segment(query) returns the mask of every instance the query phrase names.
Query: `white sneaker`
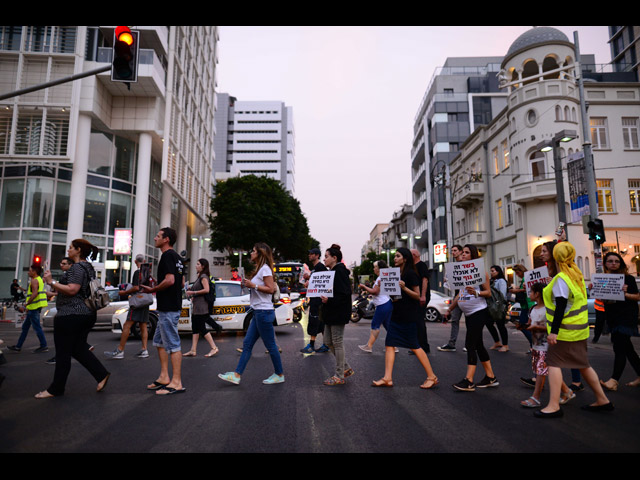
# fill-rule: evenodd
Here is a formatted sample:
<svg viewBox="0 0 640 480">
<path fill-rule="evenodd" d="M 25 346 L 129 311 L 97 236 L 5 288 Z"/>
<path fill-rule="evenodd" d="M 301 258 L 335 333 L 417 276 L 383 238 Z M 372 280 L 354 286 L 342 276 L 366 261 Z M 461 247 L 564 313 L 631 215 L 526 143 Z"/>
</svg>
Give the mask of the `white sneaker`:
<svg viewBox="0 0 640 480">
<path fill-rule="evenodd" d="M 117 347 L 114 351 L 110 352 L 104 352 L 105 356 L 116 359 L 123 359 L 124 357 L 124 351 L 120 351 Z"/>
<path fill-rule="evenodd" d="M 149 356 L 148 350 L 144 349 L 142 349 L 136 356 L 139 358 L 148 358 Z"/>
<path fill-rule="evenodd" d="M 366 345 L 359 345 L 358 347 L 363 351 L 370 353 L 372 353 L 372 348 L 367 345 L 369 344 L 364 344 Z"/>
</svg>

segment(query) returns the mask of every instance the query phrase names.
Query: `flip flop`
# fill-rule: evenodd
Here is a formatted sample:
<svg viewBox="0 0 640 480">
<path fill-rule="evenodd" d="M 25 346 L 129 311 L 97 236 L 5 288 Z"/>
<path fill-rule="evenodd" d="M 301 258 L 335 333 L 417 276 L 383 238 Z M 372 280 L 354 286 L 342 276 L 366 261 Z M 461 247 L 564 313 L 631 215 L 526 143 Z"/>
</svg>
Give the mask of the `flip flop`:
<svg viewBox="0 0 640 480">
<path fill-rule="evenodd" d="M 157 381 L 154 381 L 152 384 L 147 386 L 147 390 L 157 390 L 165 387 L 169 384 L 163 384 Z"/>
<path fill-rule="evenodd" d="M 186 391 L 185 387 L 178 389 L 171 387 L 165 386 L 163 387 L 162 387 L 156 391 L 156 395 L 168 395 L 187 392 Z M 165 393 L 160 393 L 162 392 L 167 392 Z"/>
</svg>

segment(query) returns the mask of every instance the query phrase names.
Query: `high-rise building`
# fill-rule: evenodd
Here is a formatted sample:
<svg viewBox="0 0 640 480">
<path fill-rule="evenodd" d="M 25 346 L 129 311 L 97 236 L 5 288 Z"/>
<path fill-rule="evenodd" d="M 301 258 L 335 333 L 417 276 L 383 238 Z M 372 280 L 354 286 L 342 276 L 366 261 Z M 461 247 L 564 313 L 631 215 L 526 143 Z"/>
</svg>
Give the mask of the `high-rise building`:
<svg viewBox="0 0 640 480">
<path fill-rule="evenodd" d="M 216 161 L 215 176 L 218 181 L 230 176 L 247 175 L 267 176 L 280 181 L 291 194 L 295 194 L 295 137 L 292 108 L 279 101 L 239 101 L 234 97 L 221 92 L 218 96 L 218 111 L 216 117 L 216 138 L 215 143 Z"/>
<path fill-rule="evenodd" d="M 0 101 L 0 284 L 9 284 L 14 277 L 23 282 L 33 255 L 38 254 L 48 262 L 54 274 L 72 239 L 83 236 L 100 248 L 98 258 L 92 259 L 100 276 L 112 285 L 128 279 L 131 257 L 142 252 L 153 262 L 159 257 L 153 239 L 160 227 L 171 226 L 178 231 L 177 251 L 185 250 L 190 258 L 209 255 L 207 217 L 213 184 L 215 89 L 217 57 L 218 28 L 214 26 L 139 26 L 140 42 L 138 82 L 128 84 L 112 82 L 108 71 Z M 115 26 L 0 26 L 0 96 L 103 67 L 111 62 Z M 131 255 L 114 255 L 114 234 L 116 229 L 132 230 Z"/>
<path fill-rule="evenodd" d="M 634 71 L 636 75 L 636 81 L 640 81 L 639 64 L 640 66 L 640 26 L 609 26 L 609 41 L 611 50 L 612 64 L 616 72 Z"/>
</svg>

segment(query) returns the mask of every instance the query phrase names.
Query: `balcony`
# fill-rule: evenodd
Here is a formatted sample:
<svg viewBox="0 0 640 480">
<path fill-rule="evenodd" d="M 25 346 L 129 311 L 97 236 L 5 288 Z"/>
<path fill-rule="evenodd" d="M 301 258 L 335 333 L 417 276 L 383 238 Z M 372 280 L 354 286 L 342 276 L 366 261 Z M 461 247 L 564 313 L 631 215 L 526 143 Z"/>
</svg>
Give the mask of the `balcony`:
<svg viewBox="0 0 640 480">
<path fill-rule="evenodd" d="M 482 202 L 485 194 L 485 188 L 484 183 L 479 179 L 472 179 L 459 188 L 457 188 L 452 197 L 452 205 L 459 208 L 465 208 L 469 207 L 475 203 Z"/>
<path fill-rule="evenodd" d="M 131 89 L 129 90 L 124 82 L 114 82 L 110 80 L 111 72 L 109 71 L 99 74 L 98 77 L 106 88 L 112 95 L 117 96 L 158 97 L 164 97 L 166 89 L 166 72 L 160 60 L 156 55 L 154 50 L 146 49 L 139 49 L 138 81 L 130 84 Z M 112 59 L 112 49 L 105 47 L 98 48 L 97 63 L 111 63 Z"/>
<path fill-rule="evenodd" d="M 515 185 L 511 188 L 512 201 L 518 203 L 526 203 L 535 202 L 541 200 L 547 200 L 556 198 L 557 194 L 555 180 L 554 176 L 545 175 L 528 182 Z"/>
<path fill-rule="evenodd" d="M 457 237 L 453 240 L 456 244 L 465 245 L 469 244 L 478 245 L 487 245 L 488 241 L 488 233 L 485 231 L 469 231 L 464 234 Z"/>
</svg>

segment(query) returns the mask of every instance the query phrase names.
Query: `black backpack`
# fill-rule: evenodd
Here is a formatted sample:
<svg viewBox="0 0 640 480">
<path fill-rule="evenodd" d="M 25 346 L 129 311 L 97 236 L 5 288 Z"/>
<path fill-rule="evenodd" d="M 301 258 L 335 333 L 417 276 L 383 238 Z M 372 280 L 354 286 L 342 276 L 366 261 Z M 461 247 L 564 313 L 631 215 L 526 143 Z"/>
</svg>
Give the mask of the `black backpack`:
<svg viewBox="0 0 640 480">
<path fill-rule="evenodd" d="M 501 292 L 497 289 L 492 286 L 490 287 L 491 293 L 491 298 L 487 298 L 487 303 L 490 316 L 494 320 L 500 320 L 505 318 L 507 310 L 508 304 L 505 298 Z"/>
<path fill-rule="evenodd" d="M 213 310 L 214 304 L 216 297 L 215 283 L 209 278 L 207 278 L 207 279 L 209 283 L 209 291 L 205 296 L 208 305 L 209 315 L 213 314 Z"/>
</svg>

